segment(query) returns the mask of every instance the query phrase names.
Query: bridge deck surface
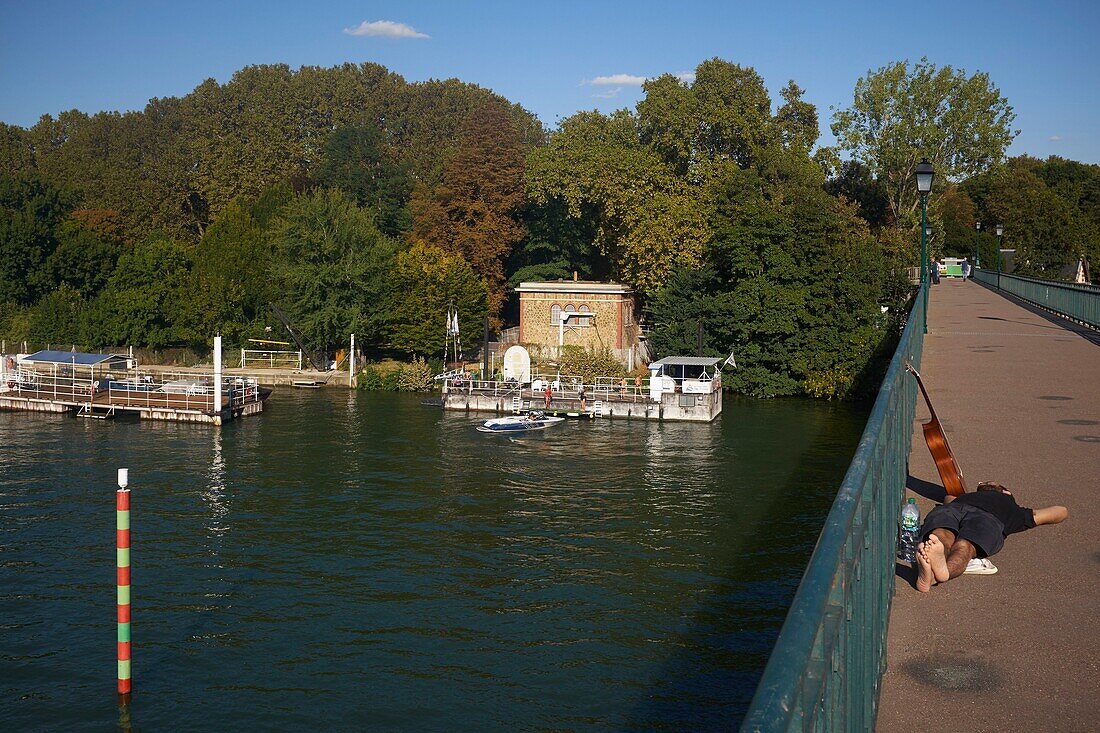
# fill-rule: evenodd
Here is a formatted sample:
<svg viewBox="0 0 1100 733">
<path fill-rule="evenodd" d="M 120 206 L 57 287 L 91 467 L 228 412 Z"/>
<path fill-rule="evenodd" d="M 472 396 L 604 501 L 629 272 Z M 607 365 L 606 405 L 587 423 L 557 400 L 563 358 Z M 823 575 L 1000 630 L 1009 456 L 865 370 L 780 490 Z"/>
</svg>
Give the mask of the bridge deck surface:
<svg viewBox="0 0 1100 733">
<path fill-rule="evenodd" d="M 905 578 L 898 577 L 888 636 L 888 667 L 881 696 L 877 730 L 1070 731 L 1100 730 L 1100 490 L 1100 335 L 1006 298 L 974 282 L 945 281 L 932 289 L 922 374 L 969 488 L 986 479 L 1009 486 L 1022 506 L 1066 505 L 1070 518 L 1061 525 L 1040 527 L 1009 537 L 1002 552 L 991 558 L 1000 571 L 990 576 L 963 576 L 920 595 Z M 915 423 L 908 488 L 927 495 L 943 494 L 938 473 Z M 923 516 L 936 504 L 918 495 Z M 918 396 L 918 420 L 927 420 L 927 410 Z"/>
</svg>

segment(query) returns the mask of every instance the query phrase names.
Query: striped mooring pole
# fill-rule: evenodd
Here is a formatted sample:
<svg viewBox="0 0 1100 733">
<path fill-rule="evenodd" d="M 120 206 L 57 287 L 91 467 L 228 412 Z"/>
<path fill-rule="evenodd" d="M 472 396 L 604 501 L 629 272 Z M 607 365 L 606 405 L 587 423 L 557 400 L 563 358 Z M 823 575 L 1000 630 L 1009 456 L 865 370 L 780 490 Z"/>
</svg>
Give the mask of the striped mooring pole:
<svg viewBox="0 0 1100 733">
<path fill-rule="evenodd" d="M 128 481 L 128 469 L 121 467 L 118 471 L 118 489 L 116 493 L 116 543 L 117 627 L 117 663 L 118 695 L 125 700 L 131 694 L 131 625 L 130 568 L 130 491 L 127 487 Z"/>
</svg>

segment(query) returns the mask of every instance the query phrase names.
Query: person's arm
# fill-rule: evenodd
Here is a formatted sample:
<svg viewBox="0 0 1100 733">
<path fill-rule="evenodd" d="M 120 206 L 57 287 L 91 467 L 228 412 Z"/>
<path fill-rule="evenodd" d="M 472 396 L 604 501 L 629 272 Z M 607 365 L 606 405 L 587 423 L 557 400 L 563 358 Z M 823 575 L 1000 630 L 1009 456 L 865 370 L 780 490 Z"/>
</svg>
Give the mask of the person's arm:
<svg viewBox="0 0 1100 733">
<path fill-rule="evenodd" d="M 1066 507 L 1062 506 L 1053 506 L 1034 510 L 1033 513 L 1036 526 L 1061 523 L 1068 517 L 1068 511 Z"/>
</svg>

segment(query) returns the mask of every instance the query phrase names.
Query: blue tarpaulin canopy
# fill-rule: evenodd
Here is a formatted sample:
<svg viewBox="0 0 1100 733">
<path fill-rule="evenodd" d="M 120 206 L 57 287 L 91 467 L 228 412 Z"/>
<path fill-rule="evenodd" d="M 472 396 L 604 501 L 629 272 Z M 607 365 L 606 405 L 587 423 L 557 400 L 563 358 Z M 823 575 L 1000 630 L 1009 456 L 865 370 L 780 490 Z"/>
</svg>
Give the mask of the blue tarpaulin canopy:
<svg viewBox="0 0 1100 733">
<path fill-rule="evenodd" d="M 127 361 L 127 357 L 113 354 L 100 354 L 51 350 L 42 350 L 24 357 L 20 361 L 48 364 L 90 366 L 105 364 L 112 365 L 123 364 Z"/>
</svg>

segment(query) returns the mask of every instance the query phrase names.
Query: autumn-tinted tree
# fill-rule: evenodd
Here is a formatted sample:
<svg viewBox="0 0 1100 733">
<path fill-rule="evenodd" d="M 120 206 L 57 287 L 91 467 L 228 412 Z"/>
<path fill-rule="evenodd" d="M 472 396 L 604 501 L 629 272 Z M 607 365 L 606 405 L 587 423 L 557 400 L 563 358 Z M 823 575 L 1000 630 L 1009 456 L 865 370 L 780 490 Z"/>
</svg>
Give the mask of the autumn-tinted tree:
<svg viewBox="0 0 1100 733">
<path fill-rule="evenodd" d="M 504 262 L 524 233 L 517 219 L 525 200 L 524 183 L 524 142 L 510 115 L 498 105 L 489 104 L 475 110 L 460 132 L 458 144 L 444 165 L 441 183 L 432 191 L 421 185 L 414 194 L 412 204 L 415 238 L 464 257 L 489 285 L 489 306 L 492 314 L 499 314 L 504 298 Z"/>
</svg>

